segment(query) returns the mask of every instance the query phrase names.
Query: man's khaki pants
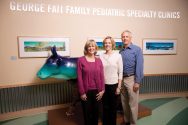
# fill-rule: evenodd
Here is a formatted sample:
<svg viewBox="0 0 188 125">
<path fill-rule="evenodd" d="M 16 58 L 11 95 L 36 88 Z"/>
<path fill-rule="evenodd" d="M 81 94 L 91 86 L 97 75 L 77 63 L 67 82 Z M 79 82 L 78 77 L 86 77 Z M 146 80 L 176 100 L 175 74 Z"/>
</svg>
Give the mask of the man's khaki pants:
<svg viewBox="0 0 188 125">
<path fill-rule="evenodd" d="M 121 99 L 124 115 L 124 120 L 132 125 L 136 125 L 136 123 L 138 115 L 138 104 L 139 90 L 136 92 L 133 91 L 133 86 L 135 82 L 134 78 L 136 77 L 134 75 L 129 77 L 124 77 L 123 79 L 122 90 L 121 95 Z"/>
</svg>

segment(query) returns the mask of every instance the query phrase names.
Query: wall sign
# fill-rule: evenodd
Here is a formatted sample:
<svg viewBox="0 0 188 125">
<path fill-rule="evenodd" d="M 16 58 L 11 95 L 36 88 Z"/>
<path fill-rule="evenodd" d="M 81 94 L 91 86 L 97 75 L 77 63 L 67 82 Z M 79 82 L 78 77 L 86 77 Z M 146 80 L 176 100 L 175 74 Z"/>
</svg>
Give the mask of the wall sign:
<svg viewBox="0 0 188 125">
<path fill-rule="evenodd" d="M 175 10 L 173 11 L 166 11 L 150 10 L 144 9 L 146 10 L 129 9 L 115 8 L 110 8 L 92 7 L 75 6 L 71 5 L 55 4 L 50 4 L 39 2 L 35 3 L 27 2 L 29 1 L 23 2 L 18 2 L 15 0 L 14 1 L 10 1 L 9 7 L 11 11 L 24 12 L 46 13 L 59 14 L 77 15 L 94 16 L 109 16 L 120 17 L 139 18 L 151 18 L 170 19 L 178 19 L 181 17 L 181 13 L 180 12 Z"/>
</svg>

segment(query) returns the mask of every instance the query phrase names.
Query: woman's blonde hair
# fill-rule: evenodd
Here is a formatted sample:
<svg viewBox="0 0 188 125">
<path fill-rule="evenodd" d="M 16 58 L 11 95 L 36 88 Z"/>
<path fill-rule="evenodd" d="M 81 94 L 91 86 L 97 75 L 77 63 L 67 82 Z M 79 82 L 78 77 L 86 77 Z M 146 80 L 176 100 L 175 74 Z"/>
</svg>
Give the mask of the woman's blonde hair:
<svg viewBox="0 0 188 125">
<path fill-rule="evenodd" d="M 96 44 L 95 40 L 91 39 L 89 40 L 87 40 L 84 47 L 84 55 L 87 55 L 88 53 L 88 48 L 90 45 L 94 45 L 95 47 L 95 51 L 94 55 L 96 55 L 98 48 L 97 44 Z"/>
<path fill-rule="evenodd" d="M 104 48 L 105 41 L 108 39 L 110 39 L 112 46 L 113 51 L 114 50 L 116 46 L 115 45 L 115 40 L 110 36 L 108 36 L 104 38 L 103 42 L 103 46 Z"/>
</svg>

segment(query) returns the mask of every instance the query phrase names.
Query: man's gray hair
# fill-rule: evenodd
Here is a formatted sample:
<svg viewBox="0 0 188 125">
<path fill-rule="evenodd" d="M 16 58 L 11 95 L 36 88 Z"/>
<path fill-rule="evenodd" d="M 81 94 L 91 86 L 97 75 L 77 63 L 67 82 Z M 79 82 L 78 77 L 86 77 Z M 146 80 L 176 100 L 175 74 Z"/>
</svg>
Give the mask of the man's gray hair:
<svg viewBox="0 0 188 125">
<path fill-rule="evenodd" d="M 130 33 L 129 34 L 132 38 L 132 32 L 128 30 L 124 30 L 121 34 L 122 37 L 122 34 L 126 32 L 126 33 Z"/>
</svg>

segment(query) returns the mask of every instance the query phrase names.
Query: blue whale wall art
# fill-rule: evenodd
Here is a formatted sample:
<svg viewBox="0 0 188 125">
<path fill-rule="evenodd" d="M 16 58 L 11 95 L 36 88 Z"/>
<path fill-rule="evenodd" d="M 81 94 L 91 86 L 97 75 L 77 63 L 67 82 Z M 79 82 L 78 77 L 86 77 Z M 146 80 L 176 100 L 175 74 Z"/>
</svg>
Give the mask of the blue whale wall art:
<svg viewBox="0 0 188 125">
<path fill-rule="evenodd" d="M 56 48 L 54 45 L 51 49 L 52 55 L 47 59 L 45 63 L 37 73 L 37 76 L 41 79 L 53 78 L 67 80 L 76 79 L 77 77 L 76 66 L 77 68 L 77 62 L 78 58 L 75 58 L 63 57 L 57 54 L 56 49 Z"/>
<path fill-rule="evenodd" d="M 51 48 L 52 55 L 47 59 L 45 63 L 37 73 L 37 76 L 41 79 L 53 78 L 67 80 L 72 81 L 69 83 L 73 83 L 70 85 L 73 85 L 73 90 L 74 90 L 72 94 L 73 94 L 73 100 L 66 113 L 67 116 L 74 115 L 74 110 L 77 103 L 78 101 L 79 103 L 80 99 L 77 88 L 75 82 L 76 84 L 77 72 L 76 73 L 77 62 L 78 58 L 75 58 L 63 57 L 57 54 L 55 45 L 54 47 Z"/>
</svg>

